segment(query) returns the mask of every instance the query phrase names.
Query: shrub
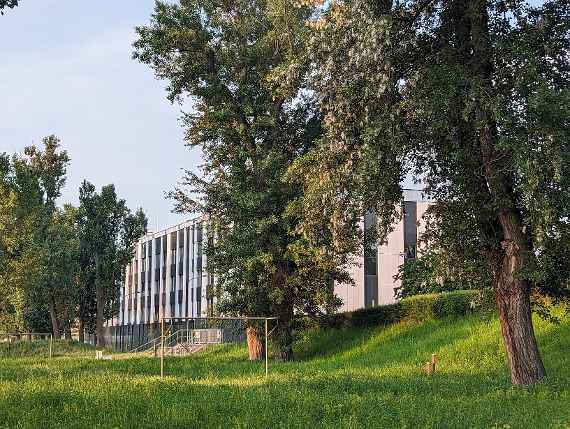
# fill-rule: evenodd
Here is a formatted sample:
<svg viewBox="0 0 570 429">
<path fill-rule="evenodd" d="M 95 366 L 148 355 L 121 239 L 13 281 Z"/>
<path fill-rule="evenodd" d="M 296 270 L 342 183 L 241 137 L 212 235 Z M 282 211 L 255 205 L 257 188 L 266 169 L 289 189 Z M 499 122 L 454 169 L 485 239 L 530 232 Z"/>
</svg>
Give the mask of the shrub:
<svg viewBox="0 0 570 429">
<path fill-rule="evenodd" d="M 477 291 L 465 291 L 458 291 L 451 293 L 443 293 L 435 298 L 433 305 L 433 310 L 435 318 L 440 318 L 448 316 L 462 316 L 474 311 L 476 307 L 475 301 L 477 296 Z"/>
<path fill-rule="evenodd" d="M 492 290 L 460 290 L 438 294 L 417 295 L 405 298 L 396 303 L 326 316 L 317 321 L 320 327 L 335 328 L 372 326 L 389 324 L 404 320 L 421 321 L 446 317 L 462 316 L 472 313 L 489 313 L 495 311 L 494 294 Z M 306 321 L 299 325 L 308 325 Z"/>
<path fill-rule="evenodd" d="M 362 326 L 383 325 L 395 323 L 401 319 L 401 307 L 399 303 L 391 304 L 379 306 L 367 309 L 361 309 L 347 314 L 346 320 L 350 326 L 360 327 Z"/>
<path fill-rule="evenodd" d="M 423 295 L 417 295 L 402 299 L 399 303 L 400 303 L 403 319 L 417 321 L 428 320 L 434 318 L 434 303 L 439 295 L 437 294 L 427 294 Z"/>
</svg>

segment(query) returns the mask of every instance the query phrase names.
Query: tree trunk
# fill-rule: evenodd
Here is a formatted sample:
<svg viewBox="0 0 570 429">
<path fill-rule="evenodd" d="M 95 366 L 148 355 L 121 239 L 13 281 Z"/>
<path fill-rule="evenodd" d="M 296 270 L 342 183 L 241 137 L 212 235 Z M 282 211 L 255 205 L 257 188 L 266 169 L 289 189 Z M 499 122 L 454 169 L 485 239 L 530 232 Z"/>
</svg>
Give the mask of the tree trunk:
<svg viewBox="0 0 570 429">
<path fill-rule="evenodd" d="M 276 306 L 278 320 L 276 328 L 276 336 L 277 356 L 283 361 L 289 361 L 293 360 L 293 316 L 292 291 L 288 290 L 287 279 L 289 271 L 287 266 L 287 262 L 281 262 L 277 264 L 277 268 L 273 276 L 274 287 L 283 291 L 283 301 Z"/>
<path fill-rule="evenodd" d="M 84 343 L 85 341 L 85 333 L 84 322 L 82 317 L 80 314 L 78 321 L 78 338 L 79 342 Z"/>
<path fill-rule="evenodd" d="M 529 385 L 541 380 L 545 375 L 545 370 L 539 352 L 533 327 L 530 300 L 531 287 L 528 281 L 517 277 L 524 260 L 522 252 L 526 251 L 522 237 L 522 230 L 516 230 L 520 226 L 515 217 L 502 215 L 500 219 L 506 239 L 503 243 L 504 255 L 500 268 L 495 274 L 495 289 L 502 334 L 510 370 L 512 383 L 518 385 Z"/>
<path fill-rule="evenodd" d="M 105 347 L 104 330 L 104 310 L 105 304 L 104 297 L 104 293 L 102 289 L 98 284 L 96 287 L 96 343 L 97 347 Z"/>
<path fill-rule="evenodd" d="M 251 324 L 246 329 L 248 348 L 249 360 L 256 361 L 263 360 L 265 357 L 265 352 L 264 339 L 263 334 L 259 325 Z"/>
<path fill-rule="evenodd" d="M 545 370 L 539 353 L 532 323 L 530 300 L 531 285 L 526 279 L 518 278 L 522 266 L 528 259 L 533 257 L 529 238 L 523 227 L 522 215 L 517 207 L 510 162 L 511 154 L 498 149 L 499 136 L 496 119 L 488 100 L 476 99 L 474 104 L 475 120 L 475 129 L 481 152 L 482 169 L 491 199 L 497 210 L 497 221 L 501 229 L 501 246 L 504 252 L 497 252 L 493 261 L 494 285 L 499 313 L 501 328 L 513 384 L 520 385 L 528 385 L 540 381 L 545 375 Z M 465 38 L 462 43 L 471 57 L 469 63 L 472 74 L 471 78 L 479 93 L 495 94 L 494 81 L 493 50 L 489 28 L 488 2 L 484 0 L 474 0 L 469 2 L 469 8 L 466 1 L 457 2 L 463 9 L 460 15 L 461 20 L 469 19 L 471 38 Z"/>
<path fill-rule="evenodd" d="M 283 361 L 290 361 L 294 359 L 293 350 L 293 310 L 291 306 L 283 305 L 279 310 L 276 331 L 276 341 L 278 352 L 278 357 Z"/>
<path fill-rule="evenodd" d="M 105 347 L 104 328 L 104 320 L 105 298 L 105 294 L 99 277 L 100 275 L 100 268 L 99 255 L 96 254 L 94 260 L 95 258 L 95 270 L 96 276 L 95 281 L 96 303 L 96 321 L 95 325 L 96 341 L 96 347 Z"/>
<path fill-rule="evenodd" d="M 53 298 L 50 294 L 48 307 L 52 326 L 52 331 L 53 337 L 58 340 L 61 336 L 59 323 L 56 312 L 54 299 Z"/>
</svg>

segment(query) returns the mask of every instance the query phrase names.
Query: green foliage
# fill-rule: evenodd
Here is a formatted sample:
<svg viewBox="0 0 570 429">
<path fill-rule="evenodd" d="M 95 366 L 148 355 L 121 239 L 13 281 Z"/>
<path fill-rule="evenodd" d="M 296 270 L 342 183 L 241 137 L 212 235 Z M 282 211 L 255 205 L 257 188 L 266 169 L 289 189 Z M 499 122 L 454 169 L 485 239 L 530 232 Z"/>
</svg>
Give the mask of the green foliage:
<svg viewBox="0 0 570 429">
<path fill-rule="evenodd" d="M 177 200 L 177 209 L 182 212 L 200 212 L 208 215 L 207 243 L 208 271 L 216 276 L 217 311 L 227 314 L 252 315 L 278 315 L 281 321 L 277 334 L 282 340 L 283 358 L 291 357 L 291 323 L 294 311 L 317 313 L 334 309 L 339 302 L 331 290 L 334 279 L 347 280 L 335 252 L 315 250 L 298 232 L 299 218 L 288 206 L 300 196 L 300 187 L 285 180 L 285 174 L 294 161 L 313 147 L 321 132 L 321 116 L 310 93 L 302 90 L 307 66 L 299 64 L 295 73 L 288 73 L 288 65 L 302 55 L 308 30 L 304 24 L 310 13 L 308 7 L 292 6 L 288 0 L 264 1 L 240 0 L 229 2 L 212 2 L 204 0 L 190 0 L 175 4 L 158 0 L 149 25 L 137 28 L 134 57 L 153 68 L 157 77 L 168 81 L 168 98 L 172 101 L 189 97 L 193 102 L 193 112 L 185 115 L 186 140 L 189 146 L 200 147 L 204 159 L 200 176 L 188 171 L 182 185 L 169 195 Z"/>
<path fill-rule="evenodd" d="M 48 359 L 50 350 L 50 340 L 46 339 L 29 341 L 28 339 L 24 338 L 10 343 L 0 343 L 0 358 L 21 358 L 44 359 Z M 51 344 L 52 354 L 52 358 L 59 357 L 86 357 L 94 356 L 95 347 L 87 344 L 71 340 L 53 340 Z"/>
<path fill-rule="evenodd" d="M 316 324 L 306 320 L 300 320 L 299 329 L 309 329 L 316 326 L 341 328 L 386 325 L 404 321 L 410 321 L 421 322 L 433 319 L 462 316 L 474 313 L 483 314 L 488 314 L 495 311 L 494 293 L 490 290 L 459 290 L 438 294 L 426 294 L 407 297 L 393 304 L 384 305 L 342 313 L 320 318 Z"/>
<path fill-rule="evenodd" d="M 126 200 L 118 198 L 114 185 L 103 186 L 100 193 L 96 192 L 95 187 L 85 180 L 80 189 L 80 205 L 78 211 L 79 262 L 80 268 L 81 288 L 78 292 L 79 296 L 79 314 L 82 320 L 91 330 L 95 328 L 99 345 L 103 345 L 103 323 L 117 313 L 120 289 L 123 284 L 126 266 L 131 261 L 136 241 L 147 232 L 147 219 L 141 208 L 133 215 L 126 205 Z"/>
<path fill-rule="evenodd" d="M 25 148 L 24 153 L 9 157 L 3 154 L 0 171 L 0 193 L 5 199 L 0 206 L 0 258 L 0 312 L 6 313 L 5 320 L 11 320 L 11 327 L 20 330 L 32 329 L 46 326 L 47 317 L 46 308 L 52 313 L 53 327 L 54 332 L 58 332 L 58 310 L 65 307 L 68 293 L 72 296 L 68 283 L 61 283 L 64 277 L 70 278 L 73 265 L 69 259 L 62 261 L 52 256 L 70 251 L 64 240 L 58 240 L 63 229 L 62 215 L 56 207 L 56 201 L 65 182 L 66 169 L 70 159 L 65 151 L 60 149 L 60 140 L 53 135 L 42 139 L 42 149 L 32 146 Z"/>
<path fill-rule="evenodd" d="M 478 278 L 495 287 L 504 333 L 518 331 L 518 335 L 505 335 L 514 384 L 531 384 L 545 376 L 529 316 L 531 290 L 550 296 L 554 303 L 570 299 L 570 264 L 567 256 L 570 249 L 570 95 L 570 13 L 567 0 L 550 0 L 534 8 L 523 2 L 452 0 L 389 2 L 346 1 L 321 3 L 311 21 L 312 33 L 309 52 L 311 67 L 310 83 L 323 114 L 323 136 L 319 145 L 292 166 L 292 174 L 304 191 L 296 206 L 305 236 L 313 245 L 326 247 L 318 237 L 332 235 L 338 252 L 359 253 L 362 241 L 361 218 L 367 211 L 378 216 L 378 238 L 383 241 L 397 213 L 402 197 L 400 186 L 404 177 L 412 175 L 425 182 L 427 195 L 434 201 L 431 246 L 442 257 L 448 258 L 450 274 Z M 426 285 L 433 287 L 434 276 Z"/>
<path fill-rule="evenodd" d="M 245 347 L 227 347 L 209 350 L 191 357 L 165 359 L 165 380 L 159 380 L 159 360 L 150 358 L 139 358 L 127 360 L 96 361 L 91 351 L 84 357 L 60 357 L 49 361 L 45 356 L 2 359 L 0 371 L 0 426 L 27 428 L 56 428 L 129 427 L 135 425 L 140 428 L 173 427 L 324 428 L 403 427 L 442 428 L 537 428 L 564 427 L 570 420 L 570 368 L 567 355 L 570 348 L 570 319 L 564 315 L 561 325 L 554 325 L 536 319 L 536 331 L 541 347 L 549 353 L 544 357 L 550 376 L 532 389 L 512 389 L 504 364 L 505 356 L 496 318 L 484 319 L 476 315 L 467 318 L 432 320 L 421 324 L 405 323 L 384 327 L 312 331 L 295 346 L 297 361 L 290 363 L 269 362 L 269 379 L 265 381 L 263 365 L 247 361 Z M 426 376 L 420 368 L 436 352 L 440 362 L 434 376 Z"/>
<path fill-rule="evenodd" d="M 437 294 L 429 294 L 425 295 L 419 295 L 406 298 L 401 301 L 402 314 L 406 318 L 417 321 L 428 320 L 435 317 L 435 304 L 439 295 Z"/>
</svg>

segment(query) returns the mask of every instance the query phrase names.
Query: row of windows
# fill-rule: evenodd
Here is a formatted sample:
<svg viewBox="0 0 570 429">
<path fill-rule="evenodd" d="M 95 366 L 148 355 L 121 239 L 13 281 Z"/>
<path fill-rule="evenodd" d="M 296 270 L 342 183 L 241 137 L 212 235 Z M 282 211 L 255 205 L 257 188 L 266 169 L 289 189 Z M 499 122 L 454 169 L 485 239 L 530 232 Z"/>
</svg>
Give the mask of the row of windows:
<svg viewBox="0 0 570 429">
<path fill-rule="evenodd" d="M 201 315 L 202 293 L 202 287 L 193 288 L 187 289 L 186 300 L 186 308 L 183 315 L 184 295 L 182 289 L 176 292 L 172 291 L 169 296 L 170 311 L 173 316 L 182 316 L 187 317 L 191 316 L 191 308 L 196 304 L 196 314 Z M 123 319 L 125 323 L 134 323 L 137 310 L 137 305 L 139 302 L 135 297 L 126 299 L 126 319 L 124 319 L 125 313 L 123 306 Z M 149 295 L 140 297 L 141 318 L 144 323 L 150 321 L 150 314 L 152 302 Z M 166 305 L 166 293 L 162 293 L 160 297 L 158 292 L 153 295 L 154 301 L 154 319 L 158 320 L 160 313 L 160 308 L 164 309 Z M 213 298 L 207 298 L 207 304 L 209 308 L 213 305 Z M 178 312 L 176 312 L 176 306 L 178 306 Z"/>
<path fill-rule="evenodd" d="M 203 227 L 201 223 L 196 226 L 189 227 L 170 234 L 170 250 L 171 254 L 170 267 L 170 274 L 172 291 L 169 298 L 170 309 L 172 314 L 182 315 L 184 293 L 182 289 L 183 280 L 184 246 L 188 249 L 186 253 L 186 265 L 190 273 L 196 273 L 196 288 L 189 288 L 187 278 L 186 285 L 187 298 L 186 313 L 195 302 L 197 315 L 201 313 L 201 299 L 203 259 Z M 147 295 L 145 303 L 145 295 L 140 298 L 144 321 L 150 321 L 151 302 L 149 298 L 151 294 L 152 252 L 153 240 L 149 240 L 141 244 L 140 254 L 141 266 L 141 293 Z M 162 289 L 160 285 L 160 277 L 166 281 L 167 235 L 154 239 L 155 255 L 162 254 L 162 258 L 156 256 L 156 259 L 163 268 L 155 267 L 155 274 L 156 290 L 162 292 L 163 297 L 162 304 L 163 309 L 166 304 L 165 281 L 162 282 Z M 155 318 L 159 317 L 159 302 L 158 291 L 155 295 L 155 305 L 154 309 Z M 134 259 L 134 266 L 138 277 L 138 259 Z M 131 289 L 132 277 L 129 277 L 129 292 Z M 130 316 L 131 307 L 129 298 L 128 312 Z M 208 279 L 213 285 L 213 280 L 210 275 Z M 177 273 L 181 281 L 176 281 Z M 138 303 L 133 299 L 135 308 Z M 176 314 L 176 305 L 180 307 Z M 194 290 L 198 292 L 194 298 Z M 128 272 L 132 273 L 131 265 Z M 139 284 L 136 278 L 135 285 Z M 146 283 L 149 288 L 144 288 Z M 129 321 L 134 321 L 129 316 Z M 196 246 L 191 246 L 192 242 Z"/>
</svg>

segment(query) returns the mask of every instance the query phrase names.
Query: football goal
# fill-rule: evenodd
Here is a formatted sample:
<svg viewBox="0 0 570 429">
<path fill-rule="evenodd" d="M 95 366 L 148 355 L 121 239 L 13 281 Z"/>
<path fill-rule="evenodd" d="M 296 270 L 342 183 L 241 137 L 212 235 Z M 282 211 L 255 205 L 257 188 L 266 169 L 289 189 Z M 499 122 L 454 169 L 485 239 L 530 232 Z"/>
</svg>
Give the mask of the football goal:
<svg viewBox="0 0 570 429">
<path fill-rule="evenodd" d="M 192 355 L 213 346 L 247 343 L 248 355 L 250 360 L 259 361 L 264 364 L 265 373 L 266 377 L 269 372 L 269 341 L 278 323 L 278 319 L 274 317 L 189 317 L 179 318 L 162 318 L 160 322 L 160 331 L 150 340 L 129 351 L 136 355 L 149 355 L 160 359 L 160 374 L 163 378 L 165 374 L 165 364 L 166 358 Z"/>
</svg>

